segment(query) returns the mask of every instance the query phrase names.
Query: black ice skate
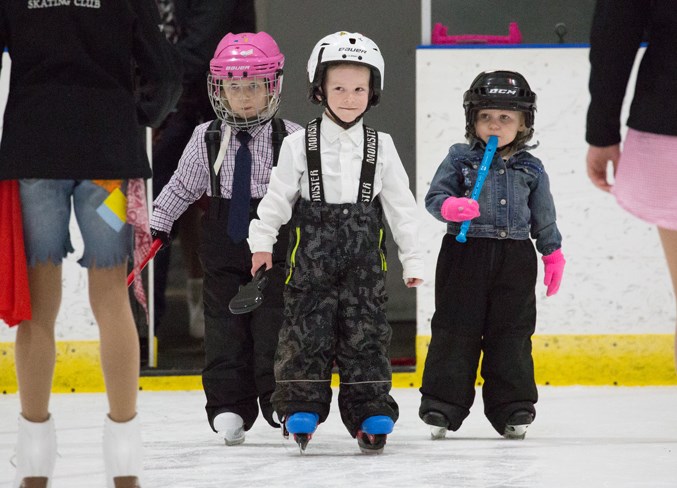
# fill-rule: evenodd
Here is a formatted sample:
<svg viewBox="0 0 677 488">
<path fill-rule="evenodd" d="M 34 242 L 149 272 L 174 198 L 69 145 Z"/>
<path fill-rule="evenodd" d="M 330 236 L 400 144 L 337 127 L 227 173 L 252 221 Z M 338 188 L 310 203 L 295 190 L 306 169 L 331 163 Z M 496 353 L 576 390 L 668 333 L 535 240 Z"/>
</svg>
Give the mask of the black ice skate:
<svg viewBox="0 0 677 488">
<path fill-rule="evenodd" d="M 358 445 L 361 451 L 366 454 L 381 454 L 386 443 L 387 435 L 392 432 L 394 425 L 393 421 L 389 416 L 380 415 L 370 417 L 363 421 L 361 428 L 357 434 Z"/>
<path fill-rule="evenodd" d="M 294 437 L 295 442 L 299 445 L 300 451 L 303 454 L 312 436 L 318 425 L 319 415 L 313 412 L 296 412 L 288 417 L 285 421 L 283 427 L 283 434 L 286 438 L 291 433 Z"/>
<path fill-rule="evenodd" d="M 441 439 L 445 438 L 449 425 L 449 423 L 445 415 L 437 411 L 429 411 L 424 414 L 422 418 L 425 424 L 430 425 L 431 438 L 434 440 Z"/>
<path fill-rule="evenodd" d="M 507 421 L 503 436 L 508 439 L 521 440 L 525 438 L 527 429 L 534 419 L 534 415 L 530 412 L 525 410 L 519 410 L 512 414 Z"/>
</svg>

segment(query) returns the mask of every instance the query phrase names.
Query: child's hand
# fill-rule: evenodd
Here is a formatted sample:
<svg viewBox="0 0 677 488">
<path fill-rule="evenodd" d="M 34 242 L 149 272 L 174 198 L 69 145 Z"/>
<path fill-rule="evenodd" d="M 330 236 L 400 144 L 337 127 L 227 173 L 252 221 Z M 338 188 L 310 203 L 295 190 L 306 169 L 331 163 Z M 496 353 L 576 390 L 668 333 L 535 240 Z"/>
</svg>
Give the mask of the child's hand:
<svg viewBox="0 0 677 488">
<path fill-rule="evenodd" d="M 420 286 L 423 282 L 423 280 L 419 278 L 408 278 L 405 282 L 406 286 L 409 288 L 416 287 Z"/>
<path fill-rule="evenodd" d="M 443 203 L 441 209 L 441 215 L 446 221 L 461 222 L 473 219 L 480 216 L 479 205 L 477 201 L 469 198 L 461 197 L 448 197 Z"/>
<path fill-rule="evenodd" d="M 266 266 L 266 270 L 272 269 L 272 253 L 268 252 L 256 252 L 252 254 L 252 266 L 251 273 L 253 277 L 256 272 L 262 265 Z"/>
<path fill-rule="evenodd" d="M 545 268 L 544 284 L 547 286 L 546 296 L 551 296 L 557 293 L 562 279 L 564 266 L 566 262 L 560 248 L 554 252 L 546 256 L 542 256 Z"/>
</svg>

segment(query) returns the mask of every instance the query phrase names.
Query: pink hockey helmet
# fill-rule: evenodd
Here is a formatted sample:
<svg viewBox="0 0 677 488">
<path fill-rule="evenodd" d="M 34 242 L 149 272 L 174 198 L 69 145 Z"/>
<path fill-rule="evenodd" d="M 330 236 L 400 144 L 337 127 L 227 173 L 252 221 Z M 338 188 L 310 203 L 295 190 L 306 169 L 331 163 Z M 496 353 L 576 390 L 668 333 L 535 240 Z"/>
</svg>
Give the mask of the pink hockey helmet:
<svg viewBox="0 0 677 488">
<path fill-rule="evenodd" d="M 255 126 L 270 120 L 278 110 L 283 77 L 284 56 L 273 38 L 265 32 L 251 33 L 227 34 L 219 43 L 210 64 L 210 72 L 208 76 L 208 91 L 210 100 L 217 117 L 233 127 L 244 128 Z M 251 91 L 265 89 L 266 95 L 265 106 L 257 107 L 254 114 L 244 112 L 237 107 L 235 101 L 228 99 L 229 93 L 227 87 L 234 84 L 248 87 Z"/>
</svg>

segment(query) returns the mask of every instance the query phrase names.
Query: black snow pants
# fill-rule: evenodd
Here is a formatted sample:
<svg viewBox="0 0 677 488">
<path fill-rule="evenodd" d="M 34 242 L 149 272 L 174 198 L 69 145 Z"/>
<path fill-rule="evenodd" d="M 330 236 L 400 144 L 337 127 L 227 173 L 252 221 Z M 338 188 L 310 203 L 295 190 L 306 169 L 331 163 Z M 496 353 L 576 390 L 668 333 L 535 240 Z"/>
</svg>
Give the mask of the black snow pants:
<svg viewBox="0 0 677 488">
<path fill-rule="evenodd" d="M 273 253 L 273 269 L 266 272 L 269 280 L 264 292 L 264 300 L 259 308 L 247 314 L 233 315 L 227 306 L 241 286 L 251 281 L 251 254 L 246 240 L 238 243 L 233 242 L 227 233 L 229 200 L 211 197 L 202 222 L 202 239 L 199 254 L 204 271 L 205 349 L 205 366 L 201 376 L 207 401 L 206 409 L 209 422 L 213 430 L 213 420 L 219 413 L 234 412 L 243 417 L 245 430 L 249 430 L 258 416 L 258 398 L 262 414 L 271 426 L 278 426 L 274 420 L 270 398 L 275 386 L 273 364 L 279 331 L 283 318 L 283 290 L 285 275 L 284 262 L 286 254 L 288 231 L 283 228 Z M 255 218 L 259 200 L 252 200 L 249 218 Z"/>
<path fill-rule="evenodd" d="M 386 415 L 397 421 L 399 408 L 390 394 L 392 375 L 389 357 L 389 346 L 392 332 L 386 318 L 386 300 L 385 283 L 386 265 L 382 208 L 377 198 L 370 204 L 327 204 L 300 199 L 295 206 L 291 223 L 287 282 L 284 293 L 285 315 L 275 360 L 276 389 L 272 397 L 273 406 L 281 418 L 299 411 L 318 413 L 322 423 L 328 415 L 332 396 L 331 379 L 334 362 L 339 369 L 340 383 L 338 403 L 344 425 L 354 438 L 366 418 L 375 415 Z"/>
<path fill-rule="evenodd" d="M 482 388 L 485 414 L 498 433 L 503 434 L 507 418 L 517 410 L 526 410 L 534 414 L 537 392 L 534 376 L 531 337 L 535 331 L 536 311 L 535 289 L 537 273 L 537 259 L 531 240 L 502 240 L 486 238 L 469 239 L 465 244 L 457 243 L 454 235 L 446 234 L 443 240 L 436 269 L 435 296 L 436 309 L 431 322 L 431 340 L 426 360 L 421 389 L 422 397 L 419 413 L 421 417 L 427 412 L 433 410 L 443 413 L 449 421 L 451 430 L 457 430 L 468 415 L 474 399 L 478 365 L 482 354 L 481 375 L 484 381 Z"/>
</svg>

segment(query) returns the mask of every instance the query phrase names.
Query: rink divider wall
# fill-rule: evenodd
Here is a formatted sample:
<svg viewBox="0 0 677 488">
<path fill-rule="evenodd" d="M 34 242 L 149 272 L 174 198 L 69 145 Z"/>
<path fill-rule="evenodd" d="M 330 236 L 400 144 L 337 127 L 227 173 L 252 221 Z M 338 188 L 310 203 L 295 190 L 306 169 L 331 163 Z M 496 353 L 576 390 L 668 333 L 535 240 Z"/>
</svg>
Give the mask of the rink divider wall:
<svg viewBox="0 0 677 488">
<path fill-rule="evenodd" d="M 669 334 L 640 334 L 636 335 L 537 335 L 533 337 L 533 351 L 537 383 L 541 385 L 564 386 L 582 385 L 587 386 L 660 386 L 677 385 L 672 356 L 673 336 Z M 100 366 L 98 341 L 57 342 L 57 362 L 52 391 L 60 393 L 104 392 L 104 384 Z M 140 390 L 201 390 L 202 385 L 200 376 L 141 376 Z M 397 372 L 393 374 L 393 388 L 419 388 L 430 336 L 418 336 L 417 341 L 417 367 L 415 372 Z M 17 389 L 14 362 L 14 343 L 0 343 L 0 391 L 4 394 L 15 393 Z M 332 386 L 337 387 L 339 383 L 337 375 L 333 376 Z M 482 384 L 482 378 L 478 375 L 478 386 Z"/>
<path fill-rule="evenodd" d="M 537 292 L 538 316 L 533 348 L 537 382 L 542 385 L 617 385 L 622 386 L 677 385 L 673 362 L 674 304 L 669 277 L 655 228 L 622 211 L 611 196 L 593 188 L 585 173 L 584 120 L 588 103 L 587 78 L 589 71 L 587 47 L 521 47 L 517 49 L 486 48 L 480 49 L 417 49 L 416 151 L 417 155 L 416 194 L 421 216 L 420 240 L 426 264 L 425 284 L 417 290 L 416 371 L 394 373 L 393 387 L 419 387 L 430 335 L 430 324 L 434 309 L 434 271 L 440 244 L 445 231 L 444 224 L 433 219 L 424 209 L 424 197 L 435 170 L 444 157 L 450 144 L 462 140 L 464 129 L 462 94 L 479 70 L 506 68 L 523 72 L 538 95 L 535 141 L 542 143 L 533 153 L 543 161 L 550 176 L 567 263 L 559 294 L 545 298 L 540 259 Z M 86 270 L 77 265 L 77 252 L 63 262 L 63 303 L 57 319 L 57 364 L 53 391 L 60 392 L 104 391 L 99 358 L 98 330 L 88 303 Z M 14 342 L 16 330 L 0 323 L 0 392 L 12 393 L 17 391 L 14 363 Z M 139 386 L 146 390 L 202 389 L 200 376 L 143 376 Z M 0 95 L 6 96 L 9 69 L 0 73 Z M 74 246 L 79 250 L 77 225 L 70 228 Z"/>
</svg>

